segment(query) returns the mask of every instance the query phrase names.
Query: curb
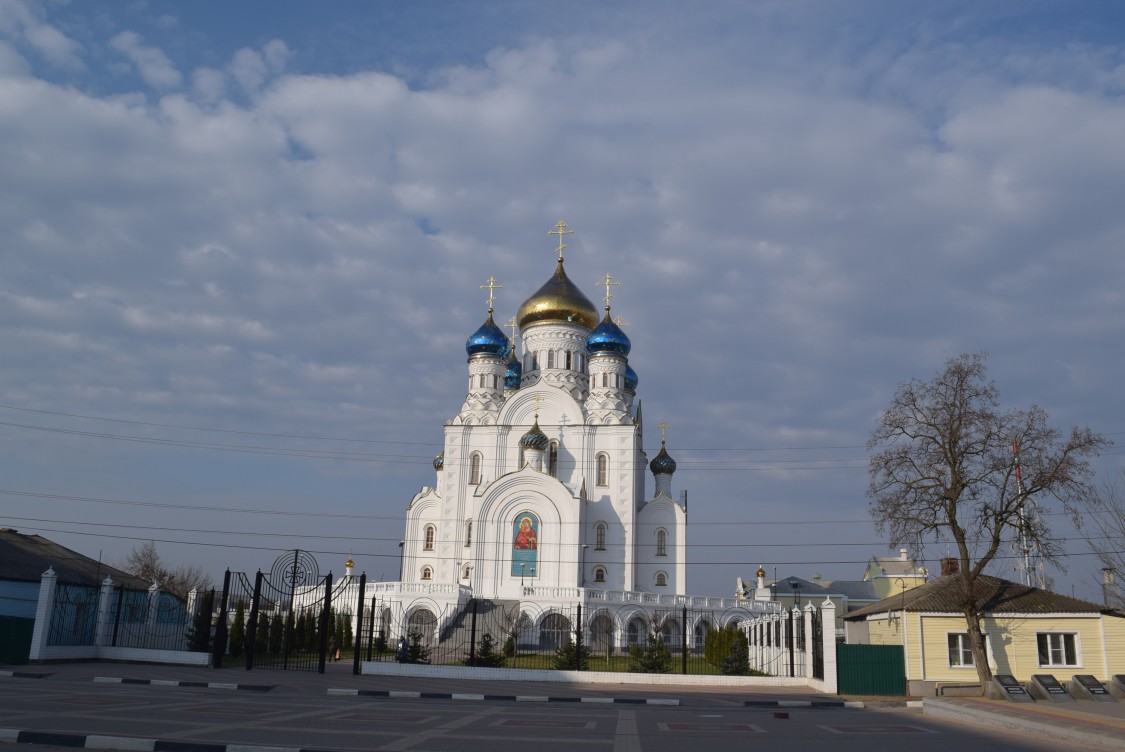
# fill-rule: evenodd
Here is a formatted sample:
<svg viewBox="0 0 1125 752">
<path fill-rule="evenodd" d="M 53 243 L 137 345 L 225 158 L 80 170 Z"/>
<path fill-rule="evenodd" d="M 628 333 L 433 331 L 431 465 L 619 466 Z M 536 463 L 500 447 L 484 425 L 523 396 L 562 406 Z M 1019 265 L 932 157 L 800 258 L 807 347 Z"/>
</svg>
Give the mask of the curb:
<svg viewBox="0 0 1125 752">
<path fill-rule="evenodd" d="M 845 701 L 787 700 L 757 701 L 748 700 L 743 702 L 744 707 L 777 708 L 864 708 L 864 703 L 859 701 Z"/>
<path fill-rule="evenodd" d="M 478 694 L 462 693 L 448 693 L 405 691 L 347 689 L 339 688 L 328 688 L 327 694 L 331 696 L 353 696 L 401 699 L 433 699 L 471 701 L 489 701 L 579 703 L 600 704 L 623 704 L 677 706 L 681 704 L 679 699 L 587 697 L 564 697 Z"/>
<path fill-rule="evenodd" d="M 188 681 L 149 679 L 138 679 L 115 677 L 94 677 L 93 682 L 98 683 L 109 683 L 139 685 L 185 687 L 268 692 L 276 685 L 255 685 L 212 682 Z"/>
<path fill-rule="evenodd" d="M 1123 734 L 1100 733 L 1063 718 L 1033 718 L 1024 713 L 1006 713 L 1002 710 L 944 701 L 938 698 L 927 698 L 923 703 L 923 715 L 996 728 L 1009 729 L 1037 734 L 1047 738 L 1069 742 L 1074 745 L 1120 750 L 1123 744 Z"/>
<path fill-rule="evenodd" d="M 0 672 L 0 676 L 29 679 L 42 679 L 51 675 L 48 673 L 40 673 L 17 671 L 5 670 Z"/>
<path fill-rule="evenodd" d="M 33 744 L 95 749 L 112 749 L 134 752 L 314 752 L 314 748 L 282 747 L 262 745 L 230 744 L 151 739 L 134 737 L 62 733 L 0 729 L 0 743 L 19 744 Z"/>
</svg>

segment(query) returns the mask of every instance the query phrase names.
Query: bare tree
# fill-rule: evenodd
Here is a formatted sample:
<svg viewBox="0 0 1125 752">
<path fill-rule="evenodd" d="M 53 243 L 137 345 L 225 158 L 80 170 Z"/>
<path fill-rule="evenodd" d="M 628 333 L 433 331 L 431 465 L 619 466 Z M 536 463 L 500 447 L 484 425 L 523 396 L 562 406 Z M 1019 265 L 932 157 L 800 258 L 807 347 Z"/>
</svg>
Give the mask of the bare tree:
<svg viewBox="0 0 1125 752">
<path fill-rule="evenodd" d="M 875 452 L 870 458 L 868 494 L 871 514 L 880 533 L 888 533 L 892 545 L 920 545 L 926 538 L 953 543 L 959 560 L 960 603 L 978 676 L 984 687 L 991 678 L 981 626 L 984 602 L 977 579 L 1024 526 L 1024 533 L 1043 559 L 1057 565 L 1061 541 L 1052 535 L 1044 515 L 1026 516 L 1023 509 L 1032 496 L 1041 506 L 1045 498 L 1055 498 L 1076 521 L 1094 496 L 1088 459 L 1110 443 L 1088 429 L 1073 428 L 1068 435 L 1047 425 L 1047 414 L 1040 408 L 1000 410 L 998 389 L 987 378 L 984 354 L 963 354 L 953 359 L 930 381 L 910 380 L 899 386 L 888 408 L 880 415 L 867 447 Z M 1022 486 L 1017 485 L 1013 441 L 1019 446 Z"/>
<path fill-rule="evenodd" d="M 1123 604 L 1122 594 L 1117 585 L 1117 578 L 1125 575 L 1125 471 L 1122 472 L 1106 481 L 1094 499 L 1092 512 L 1087 518 L 1092 521 L 1092 529 L 1100 535 L 1089 537 L 1089 545 L 1100 561 L 1104 569 L 1110 570 L 1113 576 L 1110 580 L 1102 582 L 1104 600 L 1107 604 L 1120 608 Z"/>
<path fill-rule="evenodd" d="M 171 569 L 165 566 L 153 541 L 149 541 L 134 548 L 127 557 L 121 568 L 125 571 L 147 581 L 159 584 L 161 588 L 184 599 L 192 589 L 205 590 L 212 587 L 212 577 L 197 566 L 181 566 Z"/>
</svg>

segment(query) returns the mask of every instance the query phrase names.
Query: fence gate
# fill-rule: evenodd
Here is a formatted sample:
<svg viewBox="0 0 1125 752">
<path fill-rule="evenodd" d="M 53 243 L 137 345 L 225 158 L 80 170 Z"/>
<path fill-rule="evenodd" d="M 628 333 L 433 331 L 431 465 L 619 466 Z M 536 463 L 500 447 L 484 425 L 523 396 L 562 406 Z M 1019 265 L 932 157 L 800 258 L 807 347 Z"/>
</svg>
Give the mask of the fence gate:
<svg viewBox="0 0 1125 752">
<path fill-rule="evenodd" d="M 837 645 L 838 694 L 905 696 L 906 690 L 904 652 L 901 645 Z"/>
<path fill-rule="evenodd" d="M 244 654 L 246 668 L 317 671 L 324 672 L 329 637 L 333 598 L 331 574 L 320 577 L 315 559 L 308 552 L 297 550 L 280 555 L 268 575 L 258 570 L 253 582 L 243 573 L 232 573 L 224 590 L 224 603 L 220 610 L 220 632 L 231 656 L 238 657 Z"/>
</svg>

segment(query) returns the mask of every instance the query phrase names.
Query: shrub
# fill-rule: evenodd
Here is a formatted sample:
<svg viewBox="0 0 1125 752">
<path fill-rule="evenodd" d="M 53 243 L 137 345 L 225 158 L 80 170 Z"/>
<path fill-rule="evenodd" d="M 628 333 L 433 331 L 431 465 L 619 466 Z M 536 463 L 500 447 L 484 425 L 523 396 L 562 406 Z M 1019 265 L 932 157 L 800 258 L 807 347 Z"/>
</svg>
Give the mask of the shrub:
<svg viewBox="0 0 1125 752">
<path fill-rule="evenodd" d="M 731 624 L 721 629 L 708 629 L 705 634 L 704 641 L 704 658 L 709 664 L 718 667 L 729 657 L 732 646 L 738 641 L 745 638 L 736 625 Z"/>
<path fill-rule="evenodd" d="M 494 640 L 490 633 L 485 632 L 482 636 L 478 647 L 475 656 L 466 657 L 465 665 L 469 666 L 486 667 L 502 667 L 506 664 L 506 659 L 504 655 L 496 651 Z"/>
<path fill-rule="evenodd" d="M 630 662 L 629 671 L 643 673 L 670 673 L 672 669 L 672 659 L 671 652 L 665 644 L 662 637 L 658 632 L 650 635 L 647 645 L 643 647 L 635 645 L 630 648 Z"/>
<path fill-rule="evenodd" d="M 246 639 L 246 619 L 244 606 L 241 601 L 237 603 L 235 615 L 230 628 L 229 637 L 229 652 L 231 656 L 237 658 L 244 652 Z"/>
<path fill-rule="evenodd" d="M 558 670 L 586 670 L 589 664 L 590 652 L 589 648 L 583 644 L 580 648 L 568 637 L 567 642 L 557 649 L 554 659 L 554 668 Z"/>
</svg>

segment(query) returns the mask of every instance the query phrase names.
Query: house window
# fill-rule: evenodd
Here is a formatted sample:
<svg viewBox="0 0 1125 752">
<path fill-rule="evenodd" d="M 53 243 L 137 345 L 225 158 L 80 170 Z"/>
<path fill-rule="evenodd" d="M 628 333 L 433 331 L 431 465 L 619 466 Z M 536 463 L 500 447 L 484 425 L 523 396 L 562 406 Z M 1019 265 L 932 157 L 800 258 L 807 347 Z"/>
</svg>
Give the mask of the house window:
<svg viewBox="0 0 1125 752">
<path fill-rule="evenodd" d="M 432 580 L 432 571 L 431 567 L 427 566 L 422 568 L 421 580 Z"/>
<path fill-rule="evenodd" d="M 598 523 L 595 528 L 596 534 L 596 539 L 595 550 L 605 550 L 606 533 L 607 527 L 605 523 Z"/>
<path fill-rule="evenodd" d="M 596 476 L 596 485 L 604 487 L 608 485 L 608 455 L 602 453 L 597 455 Z"/>
<path fill-rule="evenodd" d="M 666 544 L 667 534 L 665 530 L 661 529 L 656 531 L 656 545 L 657 549 L 656 554 L 658 556 L 666 556 Z"/>
<path fill-rule="evenodd" d="M 594 581 L 598 583 L 604 583 L 605 581 L 606 570 L 601 567 L 597 567 L 594 571 Z"/>
<path fill-rule="evenodd" d="M 481 481 L 481 470 L 482 458 L 479 453 L 472 453 L 470 461 L 470 485 L 479 485 Z"/>
<path fill-rule="evenodd" d="M 470 520 L 465 522 L 465 538 L 464 547 L 471 547 L 472 533 L 472 521 Z"/>
<path fill-rule="evenodd" d="M 949 665 L 952 667 L 974 667 L 974 661 L 970 645 L 968 633 L 949 633 L 947 636 Z"/>
<path fill-rule="evenodd" d="M 1037 633 L 1037 641 L 1039 665 L 1044 667 L 1055 666 L 1079 666 L 1076 633 Z"/>
<path fill-rule="evenodd" d="M 557 477 L 558 465 L 558 441 L 551 441 L 549 445 L 548 454 L 548 474 L 554 477 Z"/>
<path fill-rule="evenodd" d="M 436 536 L 436 528 L 432 525 L 428 525 L 425 527 L 424 538 L 424 550 L 430 551 L 434 549 L 434 545 Z"/>
<path fill-rule="evenodd" d="M 658 572 L 655 577 L 655 585 L 659 587 L 667 586 L 667 577 L 666 573 L 662 572 Z"/>
</svg>

